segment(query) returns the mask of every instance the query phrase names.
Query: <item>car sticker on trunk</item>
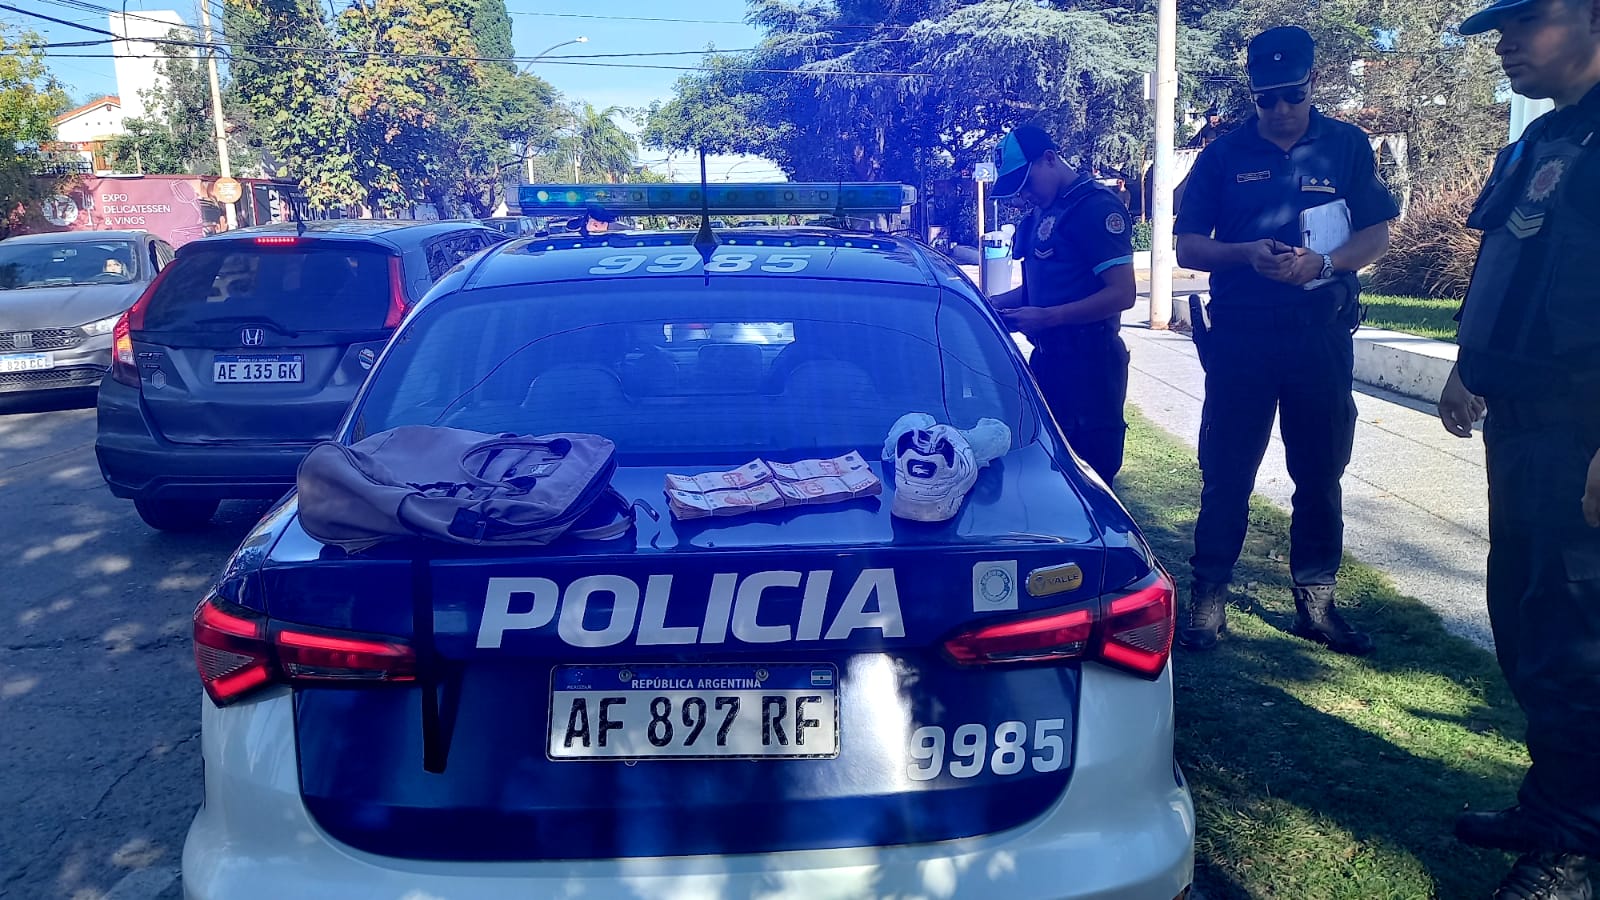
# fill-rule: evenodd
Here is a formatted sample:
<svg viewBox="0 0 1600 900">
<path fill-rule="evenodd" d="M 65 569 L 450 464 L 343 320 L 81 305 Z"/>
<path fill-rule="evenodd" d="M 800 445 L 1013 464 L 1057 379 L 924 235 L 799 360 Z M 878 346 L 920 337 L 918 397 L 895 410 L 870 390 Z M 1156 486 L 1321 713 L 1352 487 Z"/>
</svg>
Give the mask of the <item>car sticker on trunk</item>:
<svg viewBox="0 0 1600 900">
<path fill-rule="evenodd" d="M 1013 560 L 980 562 L 973 567 L 972 600 L 974 612 L 1018 611 L 1017 582 L 1017 562 Z"/>
</svg>

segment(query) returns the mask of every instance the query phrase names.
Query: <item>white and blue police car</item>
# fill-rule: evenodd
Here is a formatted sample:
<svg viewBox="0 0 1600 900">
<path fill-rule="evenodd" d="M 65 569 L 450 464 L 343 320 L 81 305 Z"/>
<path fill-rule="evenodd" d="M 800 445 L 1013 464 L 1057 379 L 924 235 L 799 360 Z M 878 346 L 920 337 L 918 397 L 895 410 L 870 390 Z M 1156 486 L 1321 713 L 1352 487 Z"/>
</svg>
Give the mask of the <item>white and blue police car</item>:
<svg viewBox="0 0 1600 900">
<path fill-rule="evenodd" d="M 618 446 L 617 490 L 650 511 L 627 538 L 508 550 L 437 544 L 422 556 L 396 544 L 348 555 L 306 535 L 291 493 L 250 534 L 194 614 L 196 658 L 203 685 L 204 797 L 183 851 L 183 890 L 193 900 L 529 898 L 911 898 L 1165 900 L 1186 896 L 1193 874 L 1194 814 L 1173 750 L 1173 586 L 1122 505 L 1072 457 L 1003 325 L 955 265 L 909 239 L 807 225 L 729 229 L 709 245 L 705 233 L 637 232 L 515 240 L 486 250 L 449 272 L 406 317 L 349 409 L 339 437 L 348 442 L 401 425 L 436 424 L 489 432 L 604 434 Z M 524 188 L 524 214 L 604 205 L 627 216 L 706 211 L 719 216 L 901 212 L 909 188 L 847 184 Z M 678 521 L 662 502 L 664 475 L 854 452 L 871 460 L 885 495 L 841 503 Z M 878 462 L 887 431 L 912 411 L 964 429 L 987 417 L 1007 424 L 1012 449 L 983 468 L 956 516 L 940 523 L 907 522 L 890 514 L 895 466 Z"/>
</svg>

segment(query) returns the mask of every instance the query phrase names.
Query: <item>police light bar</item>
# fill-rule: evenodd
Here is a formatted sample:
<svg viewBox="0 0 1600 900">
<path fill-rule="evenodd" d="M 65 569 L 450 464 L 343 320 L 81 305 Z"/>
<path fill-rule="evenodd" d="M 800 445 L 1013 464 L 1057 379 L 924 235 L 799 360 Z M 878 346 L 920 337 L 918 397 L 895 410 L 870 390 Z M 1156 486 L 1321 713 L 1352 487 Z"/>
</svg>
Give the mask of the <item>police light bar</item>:
<svg viewBox="0 0 1600 900">
<path fill-rule="evenodd" d="M 914 187 L 893 183 L 822 182 L 818 183 L 725 183 L 703 187 L 693 183 L 620 185 L 550 184 L 527 184 L 519 186 L 518 199 L 522 214 L 582 211 L 590 205 L 598 205 L 613 213 L 641 215 L 656 214 L 698 214 L 706 207 L 713 214 L 851 213 L 855 214 L 898 213 L 917 202 Z"/>
</svg>

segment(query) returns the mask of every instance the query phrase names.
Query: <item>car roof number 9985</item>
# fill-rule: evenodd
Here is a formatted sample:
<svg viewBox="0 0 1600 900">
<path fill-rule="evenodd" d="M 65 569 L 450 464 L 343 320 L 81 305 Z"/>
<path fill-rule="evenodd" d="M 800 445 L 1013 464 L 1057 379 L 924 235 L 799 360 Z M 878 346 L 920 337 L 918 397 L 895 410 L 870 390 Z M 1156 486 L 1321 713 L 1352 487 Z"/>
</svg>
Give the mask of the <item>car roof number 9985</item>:
<svg viewBox="0 0 1600 900">
<path fill-rule="evenodd" d="M 704 273 L 729 274 L 755 272 L 770 274 L 792 274 L 804 271 L 812 260 L 812 254 L 804 249 L 785 247 L 725 247 L 718 248 L 710 261 L 704 264 Z M 658 254 L 636 253 L 618 254 L 601 258 L 588 271 L 591 276 L 617 276 L 635 274 L 697 274 L 702 271 L 702 257 L 695 249 L 683 249 Z"/>
</svg>

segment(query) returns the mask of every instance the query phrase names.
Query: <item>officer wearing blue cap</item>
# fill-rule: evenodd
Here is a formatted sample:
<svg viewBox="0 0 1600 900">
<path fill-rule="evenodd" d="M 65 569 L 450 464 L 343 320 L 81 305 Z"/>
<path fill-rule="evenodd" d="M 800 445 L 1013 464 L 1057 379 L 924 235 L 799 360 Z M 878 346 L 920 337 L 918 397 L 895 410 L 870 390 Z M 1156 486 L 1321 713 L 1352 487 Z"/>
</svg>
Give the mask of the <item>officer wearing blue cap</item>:
<svg viewBox="0 0 1600 900">
<path fill-rule="evenodd" d="M 1519 141 L 1502 150 L 1467 225 L 1483 232 L 1476 268 L 1459 317 L 1458 361 L 1439 403 L 1440 418 L 1451 433 L 1468 438 L 1485 407 L 1490 540 L 1487 599 L 1499 663 L 1528 720 L 1526 739 L 1532 763 L 1512 809 L 1464 814 L 1455 831 L 1467 843 L 1523 853 L 1495 897 L 1527 900 L 1589 900 L 1600 854 L 1600 281 L 1593 269 L 1600 254 L 1600 0 L 1499 0 L 1462 23 L 1463 35 L 1500 30 L 1496 49 L 1512 88 L 1526 97 L 1553 99 L 1557 109 L 1529 125 Z"/>
<path fill-rule="evenodd" d="M 1211 273 L 1210 329 L 1197 325 L 1195 339 L 1207 375 L 1199 448 L 1203 485 L 1192 563 L 1194 589 L 1178 638 L 1187 649 L 1210 649 L 1225 628 L 1227 590 L 1247 533 L 1249 497 L 1277 415 L 1290 475 L 1294 482 L 1290 562 L 1296 608 L 1295 633 L 1339 652 L 1364 655 L 1373 643 L 1334 609 L 1336 575 L 1341 561 L 1343 528 L 1340 480 L 1351 456 L 1355 418 L 1352 335 L 1359 318 L 1355 272 L 1379 258 L 1388 247 L 1388 225 L 1399 209 L 1379 179 L 1368 137 L 1357 127 L 1325 118 L 1312 107 L 1314 44 L 1308 32 L 1293 26 L 1267 30 L 1249 43 L 1246 68 L 1258 115 L 1203 149 L 1185 183 L 1175 226 L 1179 264 Z M 1349 241 L 1325 254 L 1306 250 L 1301 213 L 1340 200 L 1348 211 Z"/>
<path fill-rule="evenodd" d="M 1023 286 L 990 298 L 1010 328 L 1027 336 L 1034 346 L 1029 363 L 1049 407 L 1074 452 L 1110 486 L 1122 465 L 1126 427 L 1124 408 L 1127 390 L 1129 354 L 1119 334 L 1121 313 L 1135 304 L 1136 288 L 1132 265 L 1131 224 L 1127 209 L 1116 195 L 1062 160 L 1054 140 L 1039 127 L 1024 124 L 1010 132 L 1000 145 L 994 196 L 1018 197 L 1034 209 L 1018 228 L 1014 256 L 1022 260 Z"/>
<path fill-rule="evenodd" d="M 611 225 L 615 220 L 615 215 L 600 205 L 590 204 L 586 207 L 585 216 L 569 220 L 568 229 L 578 232 L 580 236 L 587 237 L 606 233 Z"/>
</svg>

